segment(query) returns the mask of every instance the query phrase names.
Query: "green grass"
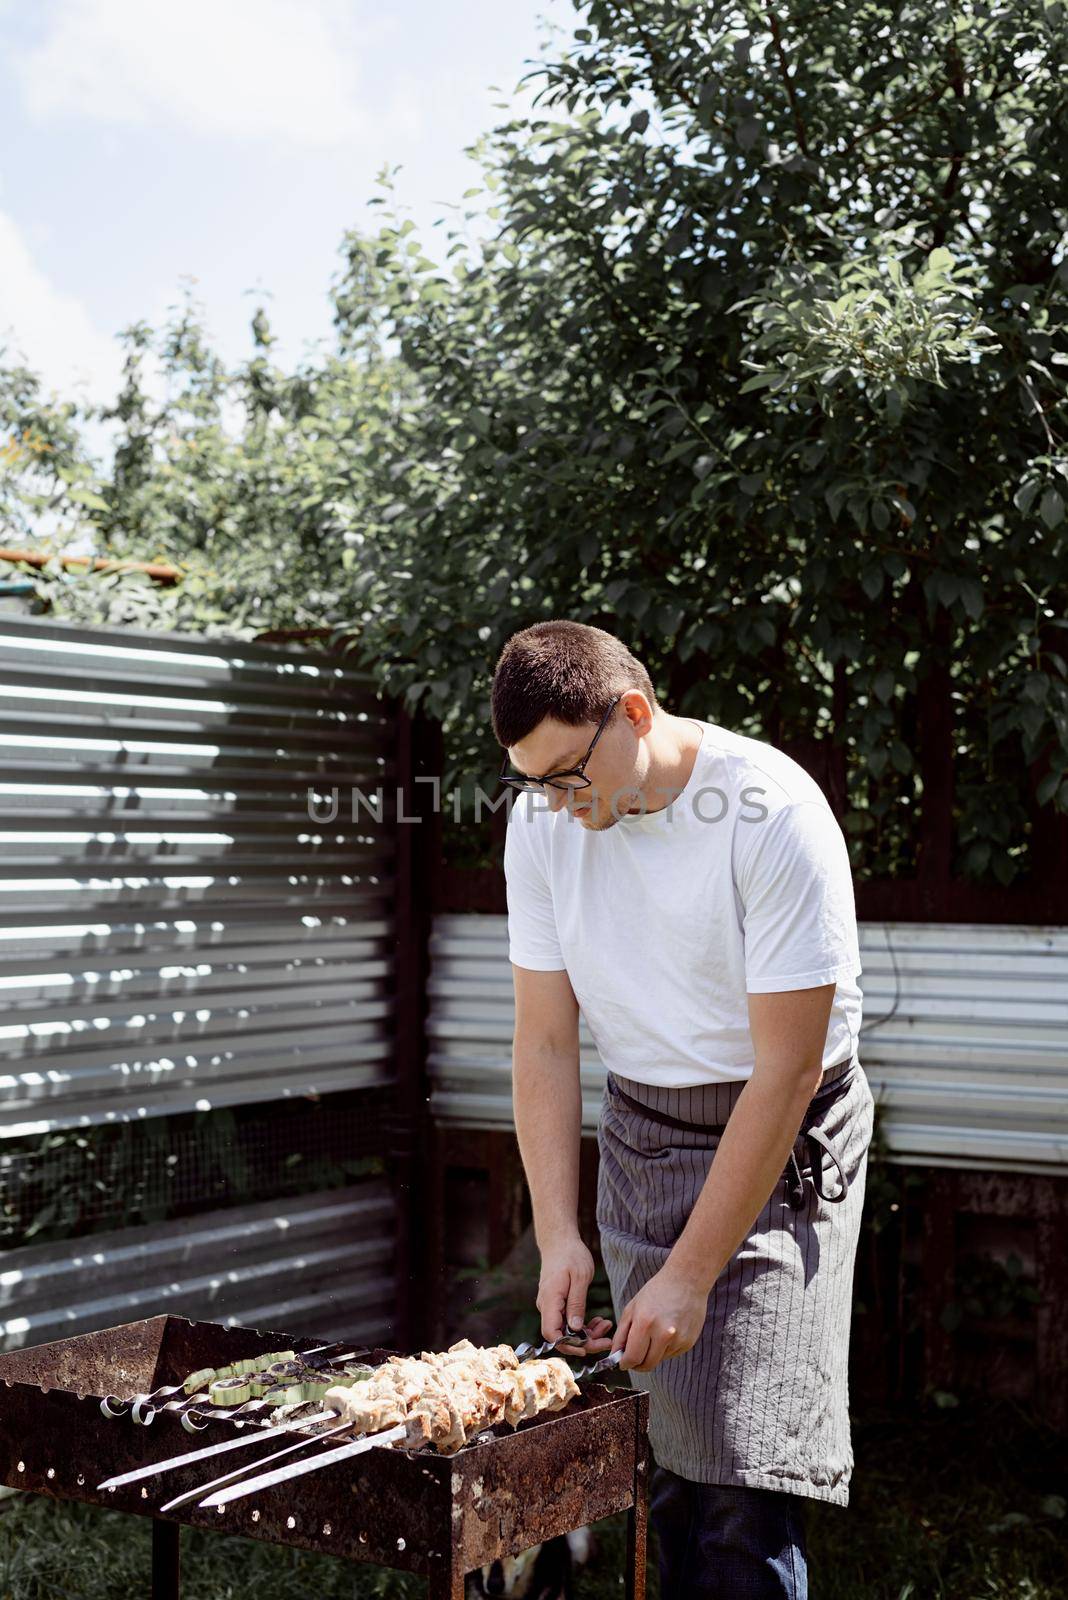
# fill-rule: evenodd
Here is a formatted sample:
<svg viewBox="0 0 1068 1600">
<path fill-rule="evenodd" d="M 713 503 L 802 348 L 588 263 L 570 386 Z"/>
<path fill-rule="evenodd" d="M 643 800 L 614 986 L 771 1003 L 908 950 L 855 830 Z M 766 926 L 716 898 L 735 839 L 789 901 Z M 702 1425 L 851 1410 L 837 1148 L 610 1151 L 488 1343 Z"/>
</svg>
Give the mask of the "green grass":
<svg viewBox="0 0 1068 1600">
<path fill-rule="evenodd" d="M 1065 1441 L 1018 1408 L 1003 1402 L 996 1405 L 860 1418 L 854 1424 L 856 1463 L 849 1509 L 808 1502 L 812 1600 L 1064 1600 L 1068 1593 L 1068 1478 Z M 147 1520 L 26 1495 L 0 1506 L 0 1600 L 132 1600 L 148 1593 L 150 1528 Z M 305 1555 L 247 1540 L 187 1530 L 183 1535 L 184 1594 L 187 1600 L 404 1600 L 424 1594 L 422 1582 L 380 1569 L 355 1567 L 329 1557 Z M 623 1518 L 598 1525 L 599 1555 L 578 1586 L 582 1600 L 619 1600 L 624 1546 Z"/>
<path fill-rule="evenodd" d="M 1068 1452 L 1065 1439 L 1010 1402 L 910 1414 L 869 1416 L 854 1423 L 855 1468 L 848 1509 L 814 1504 L 809 1514 L 810 1558 L 815 1600 L 1065 1600 L 1068 1595 Z"/>
</svg>

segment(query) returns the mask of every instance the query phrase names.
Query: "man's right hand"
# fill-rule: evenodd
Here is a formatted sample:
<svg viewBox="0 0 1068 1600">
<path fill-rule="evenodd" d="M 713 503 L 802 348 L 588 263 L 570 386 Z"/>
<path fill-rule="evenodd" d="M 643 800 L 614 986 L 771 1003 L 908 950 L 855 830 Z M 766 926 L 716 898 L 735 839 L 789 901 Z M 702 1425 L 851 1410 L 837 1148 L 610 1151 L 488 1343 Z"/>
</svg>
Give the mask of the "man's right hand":
<svg viewBox="0 0 1068 1600">
<path fill-rule="evenodd" d="M 594 1257 L 576 1234 L 572 1239 L 550 1245 L 541 1251 L 541 1272 L 536 1303 L 541 1316 L 542 1336 L 544 1340 L 562 1341 L 569 1329 L 583 1329 L 586 1325 L 586 1296 L 594 1275 Z M 613 1328 L 610 1320 L 598 1317 L 592 1320 L 587 1330 L 589 1337 L 568 1340 L 569 1349 L 596 1355 L 611 1348 L 612 1339 L 604 1336 Z"/>
</svg>

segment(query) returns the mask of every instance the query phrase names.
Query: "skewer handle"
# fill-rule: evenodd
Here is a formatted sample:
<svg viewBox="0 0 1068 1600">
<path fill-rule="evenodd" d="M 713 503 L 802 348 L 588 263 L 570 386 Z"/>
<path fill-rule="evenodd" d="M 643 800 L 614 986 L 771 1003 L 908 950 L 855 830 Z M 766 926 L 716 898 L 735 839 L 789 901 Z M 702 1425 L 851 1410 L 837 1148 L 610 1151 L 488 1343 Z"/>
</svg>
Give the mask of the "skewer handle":
<svg viewBox="0 0 1068 1600">
<path fill-rule="evenodd" d="M 598 1360 L 583 1367 L 574 1370 L 573 1375 L 576 1382 L 619 1367 L 624 1352 L 620 1349 L 611 1352 Z"/>
</svg>

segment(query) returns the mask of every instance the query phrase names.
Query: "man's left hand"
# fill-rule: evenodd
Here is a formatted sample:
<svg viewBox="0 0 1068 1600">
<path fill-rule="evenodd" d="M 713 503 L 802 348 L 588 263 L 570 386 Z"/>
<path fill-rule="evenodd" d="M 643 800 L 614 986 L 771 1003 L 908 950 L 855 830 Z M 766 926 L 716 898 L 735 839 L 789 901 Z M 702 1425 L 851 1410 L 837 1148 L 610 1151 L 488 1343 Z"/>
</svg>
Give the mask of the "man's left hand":
<svg viewBox="0 0 1068 1600">
<path fill-rule="evenodd" d="M 672 1269 L 669 1261 L 629 1302 L 622 1313 L 611 1348 L 624 1350 L 621 1366 L 623 1370 L 650 1371 L 665 1359 L 685 1353 L 696 1344 L 706 1320 L 708 1293 Z"/>
</svg>

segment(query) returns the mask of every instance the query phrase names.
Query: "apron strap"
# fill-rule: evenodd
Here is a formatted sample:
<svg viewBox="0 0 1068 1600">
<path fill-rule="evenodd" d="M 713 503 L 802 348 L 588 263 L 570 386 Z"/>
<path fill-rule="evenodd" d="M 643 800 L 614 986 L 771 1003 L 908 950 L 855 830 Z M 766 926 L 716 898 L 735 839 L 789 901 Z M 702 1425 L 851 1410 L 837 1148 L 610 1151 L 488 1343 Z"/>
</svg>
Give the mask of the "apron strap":
<svg viewBox="0 0 1068 1600">
<path fill-rule="evenodd" d="M 841 1163 L 825 1134 L 817 1128 L 808 1128 L 804 1136 L 807 1144 L 812 1176 L 813 1187 L 820 1198 L 829 1203 L 839 1203 L 845 1199 L 848 1193 L 849 1185 Z M 838 1193 L 828 1195 L 823 1188 L 823 1168 L 822 1157 L 823 1153 L 830 1157 L 837 1171 L 839 1184 Z"/>
</svg>

